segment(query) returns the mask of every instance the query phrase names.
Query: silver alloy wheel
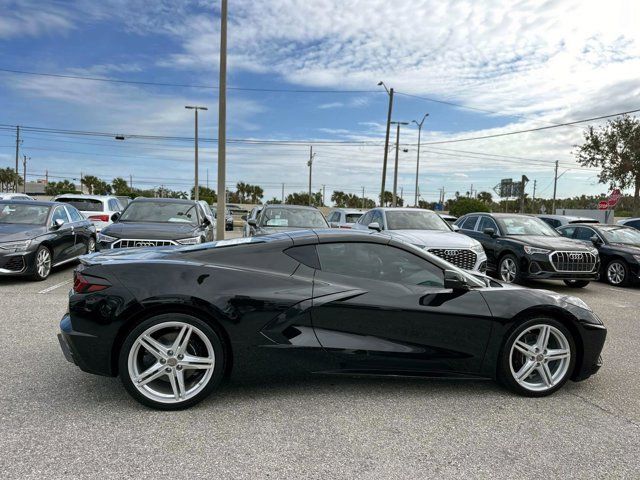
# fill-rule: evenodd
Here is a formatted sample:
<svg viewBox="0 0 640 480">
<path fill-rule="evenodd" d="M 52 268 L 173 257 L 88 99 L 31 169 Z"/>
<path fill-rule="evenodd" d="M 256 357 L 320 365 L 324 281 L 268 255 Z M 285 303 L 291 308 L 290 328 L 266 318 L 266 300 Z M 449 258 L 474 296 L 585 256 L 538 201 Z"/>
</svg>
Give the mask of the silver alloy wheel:
<svg viewBox="0 0 640 480">
<path fill-rule="evenodd" d="M 571 359 L 571 350 L 569 342 L 565 335 L 558 329 L 548 324 L 538 324 L 528 328 L 521 333 L 511 347 L 509 360 L 511 373 L 516 382 L 524 388 L 530 391 L 541 392 L 551 389 L 564 379 L 568 372 Z"/>
<path fill-rule="evenodd" d="M 607 271 L 607 278 L 611 284 L 618 285 L 624 282 L 626 273 L 625 268 L 619 261 L 614 261 L 608 266 Z"/>
<path fill-rule="evenodd" d="M 517 274 L 517 268 L 516 264 L 512 258 L 506 257 L 501 261 L 500 266 L 500 276 L 503 281 L 507 283 L 512 283 L 515 281 Z"/>
<path fill-rule="evenodd" d="M 95 251 L 96 243 L 92 236 L 89 240 L 89 242 L 87 248 L 87 254 L 94 253 Z"/>
<path fill-rule="evenodd" d="M 49 275 L 51 268 L 51 256 L 50 251 L 46 248 L 42 248 L 38 253 L 36 259 L 36 269 L 38 274 L 41 278 L 45 278 Z"/>
<path fill-rule="evenodd" d="M 144 331 L 135 341 L 129 352 L 128 361 L 128 373 L 132 383 L 140 393 L 151 400 L 163 403 L 179 403 L 194 397 L 206 387 L 213 375 L 215 363 L 215 352 L 210 340 L 200 329 L 188 323 L 176 321 L 157 324 Z"/>
</svg>

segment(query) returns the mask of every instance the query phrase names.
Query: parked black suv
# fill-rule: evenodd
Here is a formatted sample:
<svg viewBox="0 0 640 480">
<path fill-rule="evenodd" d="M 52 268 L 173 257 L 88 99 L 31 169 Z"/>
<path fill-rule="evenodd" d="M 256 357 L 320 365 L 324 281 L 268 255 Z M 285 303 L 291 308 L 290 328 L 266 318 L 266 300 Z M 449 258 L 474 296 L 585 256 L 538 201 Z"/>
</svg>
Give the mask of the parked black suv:
<svg viewBox="0 0 640 480">
<path fill-rule="evenodd" d="M 213 228 L 209 219 L 210 215 L 205 213 L 202 203 L 190 200 L 159 198 L 135 198 L 120 215 L 115 214 L 111 217 L 114 223 L 103 229 L 98 236 L 98 250 L 117 248 L 126 248 L 197 244 L 213 240 Z"/>
<path fill-rule="evenodd" d="M 601 278 L 614 286 L 621 286 L 640 283 L 640 231 L 623 225 L 585 224 L 572 224 L 557 228 L 561 235 L 595 246 L 598 250 L 602 264 Z"/>
<path fill-rule="evenodd" d="M 460 228 L 460 232 L 478 240 L 483 246 L 487 255 L 487 269 L 498 276 L 504 282 L 511 283 L 529 279 L 554 279 L 563 280 L 567 285 L 575 287 L 584 287 L 592 280 L 597 280 L 599 273 L 599 252 L 593 247 L 580 242 L 562 237 L 558 232 L 538 218 L 529 215 L 490 213 L 472 213 L 459 218 L 455 224 Z"/>
</svg>

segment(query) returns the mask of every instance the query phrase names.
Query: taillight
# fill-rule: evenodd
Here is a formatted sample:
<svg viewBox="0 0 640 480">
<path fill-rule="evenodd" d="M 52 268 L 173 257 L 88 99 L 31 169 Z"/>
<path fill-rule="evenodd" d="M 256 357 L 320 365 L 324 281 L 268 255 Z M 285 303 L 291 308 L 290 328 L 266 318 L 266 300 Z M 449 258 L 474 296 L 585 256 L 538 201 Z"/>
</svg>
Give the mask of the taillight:
<svg viewBox="0 0 640 480">
<path fill-rule="evenodd" d="M 74 272 L 74 278 L 73 291 L 76 293 L 90 293 L 100 291 L 105 289 L 111 286 L 109 282 L 103 279 L 99 279 L 94 277 L 90 277 L 90 279 L 77 272 Z"/>
<path fill-rule="evenodd" d="M 92 215 L 87 218 L 90 220 L 97 221 L 108 222 L 109 220 L 109 215 Z"/>
</svg>

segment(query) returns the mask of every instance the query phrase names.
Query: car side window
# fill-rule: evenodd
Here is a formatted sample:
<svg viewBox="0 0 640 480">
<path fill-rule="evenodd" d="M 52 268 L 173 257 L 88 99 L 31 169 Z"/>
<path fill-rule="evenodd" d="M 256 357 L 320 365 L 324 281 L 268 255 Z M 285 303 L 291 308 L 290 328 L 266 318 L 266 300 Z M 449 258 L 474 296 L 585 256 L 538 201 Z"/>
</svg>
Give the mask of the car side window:
<svg viewBox="0 0 640 480">
<path fill-rule="evenodd" d="M 374 211 L 372 217 L 371 222 L 369 223 L 377 222 L 380 226 L 384 228 L 384 222 L 382 212 L 378 211 Z"/>
<path fill-rule="evenodd" d="M 575 239 L 583 241 L 590 241 L 591 237 L 595 235 L 595 233 L 592 229 L 584 227 L 576 227 L 576 231 L 574 237 Z"/>
<path fill-rule="evenodd" d="M 351 242 L 319 244 L 317 250 L 321 270 L 325 272 L 380 281 L 444 288 L 444 275 L 442 270 L 424 259 L 402 249 L 387 245 L 373 243 Z"/>
<path fill-rule="evenodd" d="M 477 230 L 480 232 L 484 232 L 485 228 L 490 228 L 494 229 L 494 232 L 497 233 L 499 232 L 498 228 L 494 220 L 490 217 L 486 216 L 482 216 L 478 225 L 478 226 Z"/>
<path fill-rule="evenodd" d="M 53 213 L 51 221 L 52 224 L 55 224 L 56 220 L 61 220 L 65 223 L 69 223 L 69 219 L 66 212 L 65 208 L 61 206 L 57 207 L 56 207 Z"/>
<path fill-rule="evenodd" d="M 85 218 L 81 215 L 77 209 L 69 205 L 66 206 L 67 213 L 70 218 L 72 222 L 81 222 L 85 220 Z"/>
<path fill-rule="evenodd" d="M 114 199 L 109 199 L 108 202 L 108 207 L 110 211 L 117 211 L 121 210 L 120 206 L 118 201 Z"/>
<path fill-rule="evenodd" d="M 626 225 L 633 227 L 633 228 L 640 229 L 640 220 L 636 220 L 636 221 L 627 222 Z"/>
<path fill-rule="evenodd" d="M 479 217 L 475 215 L 467 217 L 460 226 L 461 229 L 472 230 L 476 229 L 475 228 L 476 223 Z"/>
<path fill-rule="evenodd" d="M 339 220 L 339 213 L 337 212 L 333 212 L 330 217 L 328 221 L 331 222 L 338 222 Z"/>
<path fill-rule="evenodd" d="M 361 224 L 366 226 L 370 224 L 371 223 L 371 219 L 373 215 L 373 212 L 369 211 L 371 212 L 367 212 L 363 217 L 362 216 L 360 222 Z"/>
<path fill-rule="evenodd" d="M 563 236 L 569 238 L 573 238 L 574 233 L 576 229 L 576 227 L 567 227 L 559 230 L 559 233 Z"/>
</svg>

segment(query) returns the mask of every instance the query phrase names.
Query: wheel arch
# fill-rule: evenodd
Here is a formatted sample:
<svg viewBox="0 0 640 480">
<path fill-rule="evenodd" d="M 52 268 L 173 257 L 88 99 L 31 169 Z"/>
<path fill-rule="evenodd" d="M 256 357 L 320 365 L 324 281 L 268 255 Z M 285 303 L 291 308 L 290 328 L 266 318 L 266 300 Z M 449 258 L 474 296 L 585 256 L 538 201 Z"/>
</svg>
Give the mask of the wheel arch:
<svg viewBox="0 0 640 480">
<path fill-rule="evenodd" d="M 233 365 L 233 354 L 232 345 L 228 334 L 219 321 L 209 312 L 204 309 L 194 305 L 180 304 L 173 304 L 169 305 L 160 303 L 151 305 L 136 312 L 126 319 L 123 325 L 118 332 L 113 343 L 111 354 L 111 371 L 114 376 L 118 375 L 118 360 L 122 346 L 129 333 L 141 323 L 149 318 L 160 314 L 179 313 L 193 316 L 207 323 L 219 336 L 222 342 L 225 356 L 225 363 L 224 376 L 228 377 L 231 373 Z"/>
<path fill-rule="evenodd" d="M 525 322 L 537 317 L 548 317 L 561 323 L 570 333 L 573 339 L 576 349 L 576 354 L 573 371 L 570 374 L 570 378 L 574 378 L 577 373 L 581 371 L 584 353 L 584 345 L 578 328 L 576 324 L 578 320 L 569 312 L 563 309 L 549 305 L 537 306 L 526 309 L 518 313 L 512 320 L 512 325 L 504 335 L 497 359 L 501 358 L 506 346 L 506 342 L 512 332 Z M 497 371 L 498 361 L 496 358 L 496 376 L 497 378 Z"/>
</svg>

